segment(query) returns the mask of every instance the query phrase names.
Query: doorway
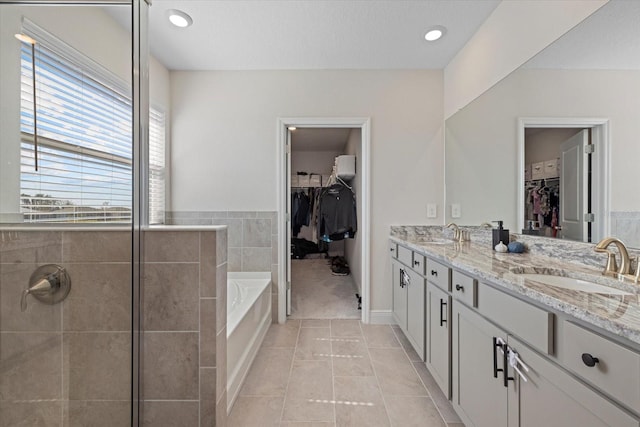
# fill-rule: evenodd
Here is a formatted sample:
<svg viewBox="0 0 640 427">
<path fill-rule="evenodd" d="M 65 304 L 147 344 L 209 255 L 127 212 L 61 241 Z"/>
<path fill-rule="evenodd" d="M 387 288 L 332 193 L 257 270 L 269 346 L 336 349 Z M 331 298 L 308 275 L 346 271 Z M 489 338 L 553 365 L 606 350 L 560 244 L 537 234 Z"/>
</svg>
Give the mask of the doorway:
<svg viewBox="0 0 640 427">
<path fill-rule="evenodd" d="M 348 253 L 351 259 L 349 263 L 350 273 L 357 284 L 358 292 L 354 292 L 348 301 L 355 308 L 358 302 L 355 293 L 361 298 L 360 320 L 369 323 L 369 232 L 370 203 L 369 198 L 369 148 L 370 122 L 368 118 L 332 119 L 289 118 L 278 120 L 278 133 L 280 153 L 279 182 L 279 248 L 278 259 L 279 263 L 278 300 L 278 323 L 284 323 L 287 317 L 287 306 L 291 307 L 292 295 L 292 276 L 291 243 L 293 238 L 291 216 L 291 193 L 296 187 L 311 190 L 313 186 L 306 187 L 308 180 L 313 180 L 314 185 L 322 185 L 322 179 L 329 180 L 331 172 L 330 165 L 318 165 L 317 170 L 292 170 L 292 135 L 291 126 L 308 133 L 333 130 L 338 133 L 348 134 L 349 130 L 360 135 L 355 141 L 350 141 L 350 150 L 357 158 L 357 179 L 343 183 L 357 193 L 357 231 L 354 239 L 324 248 L 324 252 L 312 255 L 308 264 L 317 271 L 322 270 L 330 276 L 334 269 L 330 263 L 332 256 L 338 256 L 341 252 Z M 324 155 L 310 155 L 298 152 L 296 169 L 309 169 L 308 159 L 334 156 L 326 149 Z M 344 277 L 336 276 L 333 282 L 345 281 Z M 294 261 L 295 272 L 300 272 L 300 266 Z M 301 179 L 303 183 L 292 183 L 292 173 L 295 180 Z M 307 172 L 309 175 L 297 175 L 297 172 Z M 308 238 L 310 230 L 305 230 Z"/>
<path fill-rule="evenodd" d="M 597 119 L 527 118 L 519 120 L 518 133 L 519 169 L 519 186 L 518 221 L 523 233 L 588 242 L 598 241 L 608 234 L 609 193 L 608 188 L 608 119 Z"/>
</svg>

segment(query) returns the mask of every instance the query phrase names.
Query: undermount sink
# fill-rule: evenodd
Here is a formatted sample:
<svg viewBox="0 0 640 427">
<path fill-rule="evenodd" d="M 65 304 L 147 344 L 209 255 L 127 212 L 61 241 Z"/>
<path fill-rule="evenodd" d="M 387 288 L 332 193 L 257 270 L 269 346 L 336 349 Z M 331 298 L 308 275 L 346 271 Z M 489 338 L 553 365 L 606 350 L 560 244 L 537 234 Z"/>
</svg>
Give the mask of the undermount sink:
<svg viewBox="0 0 640 427">
<path fill-rule="evenodd" d="M 556 287 L 570 290 L 574 290 L 591 293 L 614 295 L 633 295 L 632 293 L 618 289 L 588 281 L 574 278 L 547 274 L 525 273 L 517 275 L 520 277 Z"/>
</svg>

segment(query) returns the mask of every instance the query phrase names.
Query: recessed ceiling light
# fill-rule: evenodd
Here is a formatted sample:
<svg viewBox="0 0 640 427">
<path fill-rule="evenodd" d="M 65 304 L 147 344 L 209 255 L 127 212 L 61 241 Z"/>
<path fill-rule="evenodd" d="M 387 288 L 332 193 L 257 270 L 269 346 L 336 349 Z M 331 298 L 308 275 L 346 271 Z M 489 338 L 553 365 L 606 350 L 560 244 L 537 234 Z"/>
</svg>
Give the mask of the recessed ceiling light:
<svg viewBox="0 0 640 427">
<path fill-rule="evenodd" d="M 430 41 L 435 41 L 439 39 L 446 34 L 446 28 L 442 26 L 433 26 L 435 27 L 431 27 L 426 33 L 425 36 L 425 40 Z"/>
<path fill-rule="evenodd" d="M 297 128 L 294 126 L 290 126 L 289 125 L 288 130 L 293 131 L 295 131 Z"/>
<path fill-rule="evenodd" d="M 170 22 L 177 27 L 184 28 L 189 26 L 193 24 L 193 19 L 189 15 L 184 12 L 180 10 L 175 9 L 167 10 L 167 15 Z"/>
</svg>

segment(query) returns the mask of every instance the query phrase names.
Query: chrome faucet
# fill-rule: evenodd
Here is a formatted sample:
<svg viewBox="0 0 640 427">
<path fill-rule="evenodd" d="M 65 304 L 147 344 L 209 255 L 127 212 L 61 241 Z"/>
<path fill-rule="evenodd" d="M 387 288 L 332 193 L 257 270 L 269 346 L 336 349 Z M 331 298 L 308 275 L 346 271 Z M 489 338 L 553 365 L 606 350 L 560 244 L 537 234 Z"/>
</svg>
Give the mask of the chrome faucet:
<svg viewBox="0 0 640 427">
<path fill-rule="evenodd" d="M 595 247 L 595 251 L 601 253 L 606 253 L 608 258 L 603 274 L 609 276 L 617 277 L 620 275 L 630 275 L 630 258 L 626 247 L 623 242 L 616 238 L 612 237 L 608 237 L 601 240 Z M 620 268 L 617 267 L 615 251 L 613 252 L 607 249 L 611 244 L 615 244 L 620 254 Z"/>
</svg>

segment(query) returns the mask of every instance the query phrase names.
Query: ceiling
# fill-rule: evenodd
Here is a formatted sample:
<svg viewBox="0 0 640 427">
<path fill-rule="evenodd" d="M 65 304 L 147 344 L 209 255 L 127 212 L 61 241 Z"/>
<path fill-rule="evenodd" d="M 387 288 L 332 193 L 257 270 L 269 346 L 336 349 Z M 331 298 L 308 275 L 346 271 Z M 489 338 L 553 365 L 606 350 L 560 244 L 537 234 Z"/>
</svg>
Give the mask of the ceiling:
<svg viewBox="0 0 640 427">
<path fill-rule="evenodd" d="M 340 152 L 344 151 L 351 128 L 298 128 L 291 133 L 291 143 L 293 151 L 325 151 Z"/>
<path fill-rule="evenodd" d="M 529 61 L 523 67 L 528 68 L 577 69 L 601 69 L 640 70 L 640 1 L 618 0 L 612 0 L 605 5 Z"/>
<path fill-rule="evenodd" d="M 471 37 L 482 23 L 499 4 L 498 0 L 216 0 L 154 0 L 149 12 L 151 53 L 171 70 L 360 69 L 442 69 Z M 193 25 L 183 29 L 172 26 L 165 15 L 168 9 L 180 9 L 193 17 Z M 448 30 L 444 38 L 430 44 L 424 40 L 425 30 L 434 25 L 444 25 Z"/>
</svg>

